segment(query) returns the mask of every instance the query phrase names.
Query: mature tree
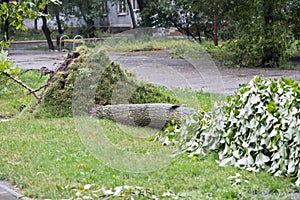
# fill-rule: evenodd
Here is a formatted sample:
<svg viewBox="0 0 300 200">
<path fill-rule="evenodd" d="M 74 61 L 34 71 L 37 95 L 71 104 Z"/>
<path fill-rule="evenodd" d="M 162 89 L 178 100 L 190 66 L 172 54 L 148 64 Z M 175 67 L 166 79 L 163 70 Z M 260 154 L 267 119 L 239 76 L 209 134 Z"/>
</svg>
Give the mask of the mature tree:
<svg viewBox="0 0 300 200">
<path fill-rule="evenodd" d="M 49 49 L 54 50 L 54 47 L 53 42 L 51 38 L 51 32 L 48 27 L 47 24 L 47 20 L 46 16 L 48 15 L 48 7 L 47 5 L 43 8 L 42 13 L 43 15 L 41 17 L 43 23 L 42 28 L 42 30 L 46 38 L 48 45 Z"/>
<path fill-rule="evenodd" d="M 148 0 L 137 0 L 137 1 L 139 8 L 140 12 L 142 12 L 146 6 L 147 5 L 147 1 L 150 1 Z"/>
<path fill-rule="evenodd" d="M 9 76 L 16 72 L 16 68 L 15 64 L 8 59 L 7 53 L 3 52 L 3 48 L 9 46 L 8 35 L 4 27 L 8 26 L 9 27 L 14 27 L 17 29 L 21 29 L 26 30 L 26 27 L 24 25 L 24 18 L 35 18 L 43 14 L 39 11 L 44 9 L 47 4 L 53 0 L 40 0 L 40 2 L 36 2 L 35 0 L 20 0 L 18 1 L 1 1 L 0 8 L 0 23 L 1 27 L 2 39 L 0 42 L 0 75 L 4 75 Z"/>
<path fill-rule="evenodd" d="M 46 16 L 47 18 L 47 5 L 50 3 L 56 3 L 56 4 L 60 1 L 56 0 L 24 0 L 14 1 L 6 0 L 2 0 L 0 6 L 0 15 L 1 13 L 0 21 L 2 37 L 2 41 L 1 42 L 2 46 L 6 43 L 7 43 L 9 38 L 8 31 L 9 27 L 13 27 L 17 29 L 27 30 L 23 23 L 24 18 L 35 18 L 42 17 L 44 23 L 43 26 L 43 32 L 47 21 Z"/>
<path fill-rule="evenodd" d="M 201 42 L 201 36 L 212 37 L 213 27 L 213 21 L 214 15 L 219 15 L 221 20 L 222 12 L 222 1 L 218 0 L 155 0 L 151 1 L 147 1 L 143 9 L 142 14 L 143 26 L 149 26 L 168 27 L 172 26 L 177 28 L 181 31 L 195 39 Z"/>
<path fill-rule="evenodd" d="M 157 26 L 166 27 L 173 26 L 190 36 L 200 41 L 203 35 L 207 38 L 212 38 L 214 18 L 218 18 L 219 28 L 231 30 L 230 37 L 233 38 L 232 42 L 227 46 L 235 62 L 240 65 L 245 66 L 253 66 L 276 67 L 278 66 L 289 58 L 287 51 L 293 41 L 294 35 L 299 37 L 300 21 L 299 15 L 300 4 L 298 0 L 258 0 L 254 1 L 236 0 L 154 0 L 152 1 L 146 1 L 146 6 L 143 10 L 142 15 L 143 24 L 147 26 Z"/>
<path fill-rule="evenodd" d="M 50 16 L 49 17 L 48 8 L 49 4 L 53 4 L 57 6 L 61 5 L 61 0 L 38 0 L 37 3 L 39 10 L 41 14 L 41 16 L 40 14 L 43 23 L 42 28 L 42 30 L 46 38 L 48 45 L 49 49 L 54 50 L 54 47 L 53 42 L 51 38 L 51 32 L 47 25 L 47 21 Z"/>
<path fill-rule="evenodd" d="M 289 14 L 288 9 L 291 2 L 290 0 L 264 0 L 250 1 L 237 0 L 228 2 L 229 8 L 228 14 L 231 20 L 230 25 L 235 27 L 234 36 L 236 40 L 231 44 L 231 48 L 235 54 L 237 63 L 243 66 L 252 66 L 275 67 L 279 66 L 282 62 L 286 61 L 289 57 L 287 50 L 293 40 L 293 35 L 289 20 L 292 16 Z"/>
<path fill-rule="evenodd" d="M 95 19 L 103 17 L 107 12 L 106 8 L 106 0 L 87 0 L 83 1 L 79 0 L 63 0 L 62 3 L 62 8 L 61 10 L 65 15 L 67 17 L 70 15 L 75 15 L 78 19 L 82 19 L 85 23 L 80 29 L 80 34 L 84 36 L 85 37 L 94 37 L 96 29 L 95 24 Z"/>
<path fill-rule="evenodd" d="M 133 8 L 133 4 L 132 6 L 131 0 L 127 0 L 127 2 L 131 18 L 133 27 L 134 30 L 137 26 L 137 24 L 135 14 Z"/>
<path fill-rule="evenodd" d="M 21 29 L 25 30 L 26 28 L 23 23 L 24 18 L 32 18 L 36 17 L 39 13 L 35 10 L 36 6 L 36 5 L 33 0 L 23 0 L 15 1 L 5 0 L 1 0 L 0 5 L 0 23 L 1 39 L 1 43 L 0 47 L 9 41 L 9 35 L 8 33 L 9 27 L 14 27 L 17 29 Z"/>
<path fill-rule="evenodd" d="M 8 17 L 4 16 L 6 15 L 1 15 L 1 21 L 3 25 L 1 28 L 2 31 L 1 31 L 4 37 L 3 39 L 6 40 L 10 39 L 9 38 L 8 29 L 9 31 L 9 24 Z M 0 3 L 5 4 L 7 5 L 9 2 L 9 0 L 2 0 L 3 1 Z"/>
<path fill-rule="evenodd" d="M 60 3 L 62 4 L 57 5 L 59 4 L 54 4 L 52 3 L 48 5 L 48 11 L 49 13 L 53 18 L 54 16 L 57 24 L 58 33 L 61 35 L 62 35 L 64 31 L 63 27 L 64 25 L 62 20 L 60 16 L 61 13 L 64 7 L 63 2 Z"/>
<path fill-rule="evenodd" d="M 289 18 L 289 25 L 290 23 L 293 31 L 294 36 L 298 39 L 300 39 L 300 1 L 298 0 L 292 0 L 288 2 L 287 12 L 290 17 Z"/>
</svg>

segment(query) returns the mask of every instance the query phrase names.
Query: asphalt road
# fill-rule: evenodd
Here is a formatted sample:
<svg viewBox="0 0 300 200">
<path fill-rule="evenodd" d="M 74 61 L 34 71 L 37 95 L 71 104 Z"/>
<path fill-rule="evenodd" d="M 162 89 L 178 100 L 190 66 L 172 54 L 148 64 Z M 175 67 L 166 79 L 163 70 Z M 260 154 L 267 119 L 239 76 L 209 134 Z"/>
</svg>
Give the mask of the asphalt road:
<svg viewBox="0 0 300 200">
<path fill-rule="evenodd" d="M 120 53 L 110 52 L 111 60 L 121 63 L 121 66 L 132 71 L 136 74 L 138 80 L 144 81 L 173 88 L 190 88 L 194 90 L 201 90 L 208 92 L 227 94 L 233 94 L 236 89 L 242 84 L 249 82 L 252 78 L 252 77 L 257 75 L 263 78 L 279 78 L 282 76 L 292 78 L 300 83 L 300 71 L 264 68 L 241 68 L 243 69 L 231 68 L 217 67 L 208 54 L 203 53 L 196 59 L 171 59 L 167 52 L 163 51 L 148 51 L 144 52 Z M 35 51 L 25 50 L 11 50 L 8 56 L 20 67 L 24 69 L 39 69 L 44 66 L 50 69 L 54 69 L 62 63 L 66 52 Z"/>
<path fill-rule="evenodd" d="M 8 183 L 4 182 L 1 182 L 0 180 L 0 200 L 29 200 L 29 198 L 25 197 L 22 195 L 18 193 L 11 189 L 11 187 Z"/>
</svg>

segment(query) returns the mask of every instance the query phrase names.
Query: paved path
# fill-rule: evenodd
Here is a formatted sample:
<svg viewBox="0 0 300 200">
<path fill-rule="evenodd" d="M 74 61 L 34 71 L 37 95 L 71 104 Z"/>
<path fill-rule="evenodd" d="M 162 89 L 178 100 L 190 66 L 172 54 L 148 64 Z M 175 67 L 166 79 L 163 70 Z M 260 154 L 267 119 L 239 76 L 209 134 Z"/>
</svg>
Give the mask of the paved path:
<svg viewBox="0 0 300 200">
<path fill-rule="evenodd" d="M 44 51 L 24 50 L 10 50 L 9 53 L 9 57 L 20 67 L 24 69 L 39 69 L 44 66 L 45 66 L 50 69 L 54 69 L 60 65 L 63 61 L 64 57 L 65 54 L 66 56 L 66 52 L 52 51 Z"/>
<path fill-rule="evenodd" d="M 20 194 L 11 189 L 10 190 L 11 186 L 8 183 L 0 181 L 0 200 L 29 200 L 29 198 L 23 197 L 24 196 Z"/>
<path fill-rule="evenodd" d="M 262 77 L 279 78 L 282 76 L 292 78 L 300 83 L 300 71 L 288 70 L 257 68 L 252 69 L 246 68 L 239 69 L 233 68 L 218 68 L 209 57 L 210 56 L 203 54 L 198 60 L 176 59 L 170 59 L 170 56 L 164 51 L 149 51 L 147 52 L 119 53 L 111 53 L 111 59 L 117 62 L 120 62 L 122 67 L 133 71 L 137 74 L 137 79 L 169 87 L 190 88 L 194 90 L 198 90 L 202 89 L 206 92 L 211 92 L 227 94 L 233 94 L 234 90 L 238 88 L 239 84 L 247 83 L 251 80 L 253 76 L 258 75 Z M 11 50 L 9 57 L 16 62 L 19 67 L 26 69 L 40 69 L 43 65 L 51 69 L 55 69 L 59 64 L 63 62 L 63 58 L 66 52 L 33 51 L 25 50 Z"/>
<path fill-rule="evenodd" d="M 163 85 L 169 87 L 190 88 L 194 90 L 199 90 L 201 89 L 206 92 L 210 92 L 228 94 L 233 94 L 240 84 L 248 83 L 252 78 L 254 76 L 259 76 L 263 78 L 267 77 L 272 78 L 279 78 L 282 76 L 292 78 L 300 83 L 300 71 L 275 69 L 257 68 L 244 68 L 240 69 L 234 68 L 217 67 L 216 65 L 208 55 L 204 53 L 200 55 L 198 59 L 170 59 L 168 53 L 164 51 L 153 51 L 151 52 L 117 53 L 112 53 L 113 60 L 120 62 L 122 67 L 134 71 L 136 74 L 138 79 L 156 84 Z"/>
</svg>

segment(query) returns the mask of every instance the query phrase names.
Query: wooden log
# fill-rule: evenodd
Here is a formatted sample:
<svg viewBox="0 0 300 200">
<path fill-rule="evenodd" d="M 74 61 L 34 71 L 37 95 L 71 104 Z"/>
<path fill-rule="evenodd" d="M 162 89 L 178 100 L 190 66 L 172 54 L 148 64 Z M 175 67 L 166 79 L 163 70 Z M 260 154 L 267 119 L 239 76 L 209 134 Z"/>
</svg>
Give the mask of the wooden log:
<svg viewBox="0 0 300 200">
<path fill-rule="evenodd" d="M 93 108 L 92 112 L 92 116 L 101 119 L 108 119 L 120 123 L 133 126 L 147 126 L 152 128 L 161 129 L 165 126 L 167 121 L 174 120 L 180 120 L 194 113 L 195 113 L 196 109 L 192 108 L 170 104 L 155 103 L 157 104 L 121 104 L 117 105 L 97 106 Z"/>
</svg>

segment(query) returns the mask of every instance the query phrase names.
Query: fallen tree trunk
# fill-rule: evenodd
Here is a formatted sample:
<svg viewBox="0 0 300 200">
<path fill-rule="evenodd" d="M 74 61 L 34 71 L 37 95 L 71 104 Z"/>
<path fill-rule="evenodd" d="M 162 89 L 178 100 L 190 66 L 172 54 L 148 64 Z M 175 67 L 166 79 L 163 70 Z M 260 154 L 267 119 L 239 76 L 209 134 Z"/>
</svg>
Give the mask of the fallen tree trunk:
<svg viewBox="0 0 300 200">
<path fill-rule="evenodd" d="M 98 106 L 94 107 L 92 111 L 92 116 L 101 119 L 108 119 L 120 123 L 133 126 L 147 126 L 152 128 L 161 129 L 165 126 L 167 121 L 174 120 L 180 120 L 194 113 L 195 113 L 195 109 L 171 104 L 121 104 L 117 105 Z"/>
</svg>

